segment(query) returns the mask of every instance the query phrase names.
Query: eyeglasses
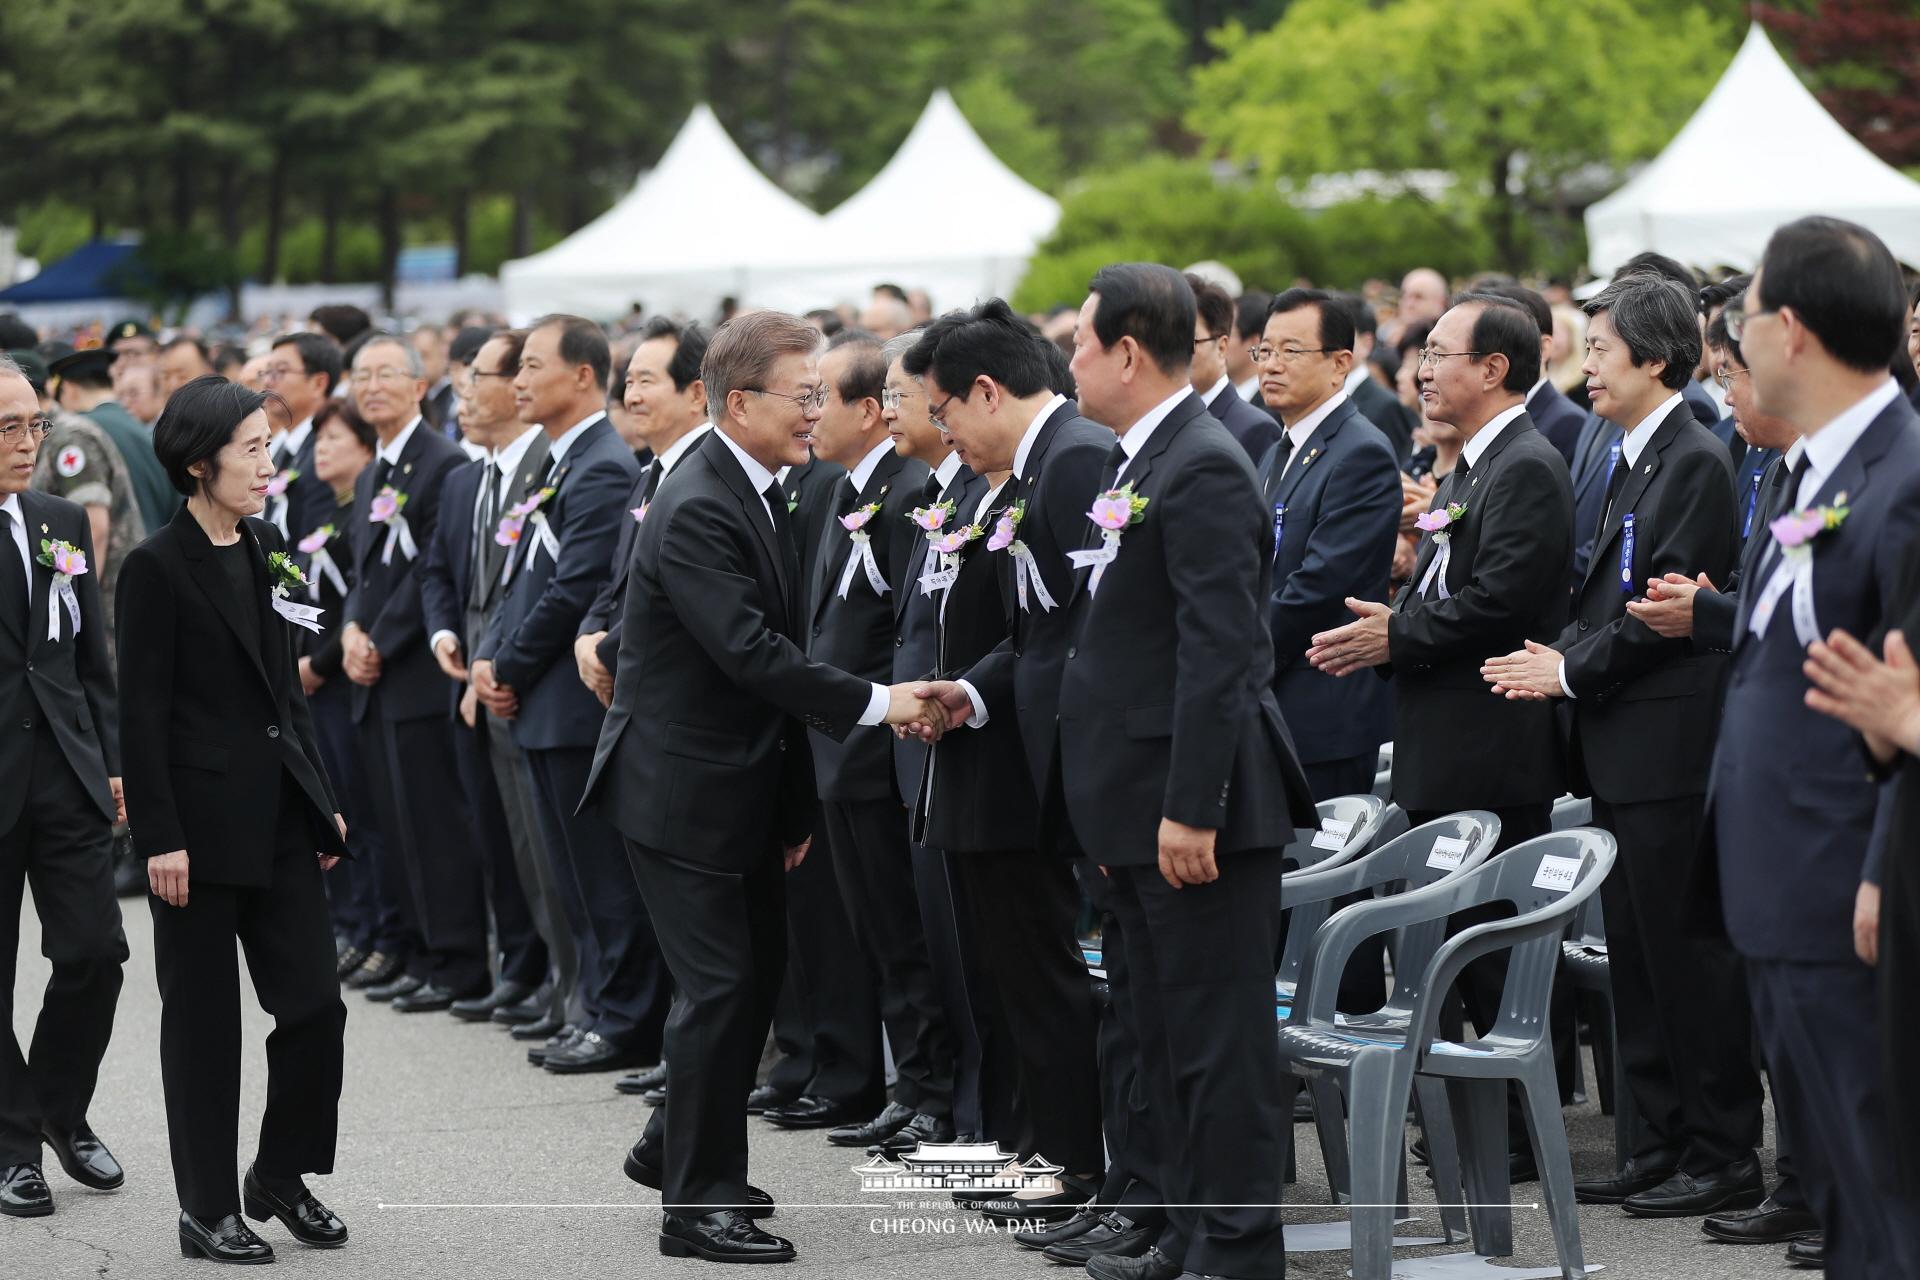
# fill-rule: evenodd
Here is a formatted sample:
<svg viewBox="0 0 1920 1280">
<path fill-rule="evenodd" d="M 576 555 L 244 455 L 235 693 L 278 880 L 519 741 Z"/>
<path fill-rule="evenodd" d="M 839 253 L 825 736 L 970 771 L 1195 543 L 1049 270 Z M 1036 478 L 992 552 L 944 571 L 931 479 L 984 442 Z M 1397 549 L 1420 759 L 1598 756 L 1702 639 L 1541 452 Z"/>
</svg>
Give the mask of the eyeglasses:
<svg viewBox="0 0 1920 1280">
<path fill-rule="evenodd" d="M 307 371 L 302 367 L 297 367 L 286 364 L 270 364 L 261 370 L 262 380 L 270 382 L 304 375 Z"/>
<path fill-rule="evenodd" d="M 959 393 L 953 393 L 938 405 L 929 409 L 928 418 L 935 427 L 943 432 L 947 430 L 943 415 L 946 409 L 955 399 L 959 398 Z"/>
<path fill-rule="evenodd" d="M 23 421 L 16 420 L 0 426 L 0 443 L 10 447 L 19 440 L 21 431 L 28 432 L 36 444 L 45 439 L 51 432 L 54 426 L 50 417 L 37 417 Z"/>
<path fill-rule="evenodd" d="M 770 396 L 788 400 L 800 407 L 803 412 L 810 408 L 814 410 L 824 409 L 830 393 L 824 385 L 802 394 L 796 395 L 757 388 L 741 388 L 751 394 Z"/>
<path fill-rule="evenodd" d="M 884 388 L 881 398 L 882 408 L 890 410 L 897 410 L 901 408 L 904 400 L 907 396 L 921 394 L 915 391 Z"/>
<path fill-rule="evenodd" d="M 1743 302 L 1728 303 L 1722 313 L 1729 338 L 1735 343 L 1742 343 L 1748 324 L 1751 319 L 1764 315 L 1777 313 L 1778 308 L 1765 308 L 1757 310 L 1748 310 Z"/>
<path fill-rule="evenodd" d="M 391 367 L 374 370 L 358 369 L 353 371 L 350 377 L 351 384 L 358 387 L 363 387 L 375 382 L 388 387 L 399 386 L 413 380 L 413 376 L 405 370 Z"/>
<path fill-rule="evenodd" d="M 1196 349 L 1206 344 L 1224 340 L 1229 335 L 1221 334 L 1200 335 L 1194 339 L 1193 345 Z"/>
<path fill-rule="evenodd" d="M 1438 364 L 1441 360 L 1456 356 L 1477 357 L 1487 354 L 1479 351 L 1469 351 L 1451 352 L 1428 348 L 1420 351 L 1418 366 L 1424 368 Z"/>
<path fill-rule="evenodd" d="M 511 380 L 517 377 L 518 371 L 517 367 L 493 371 L 470 368 L 469 373 L 472 378 L 476 380 L 487 378 L 498 378 L 506 380 Z"/>
<path fill-rule="evenodd" d="M 1296 346 L 1276 347 L 1264 344 L 1247 347 L 1246 354 L 1255 365 L 1264 365 L 1276 360 L 1285 365 L 1295 364 L 1307 355 L 1328 353 L 1332 349 L 1322 348 L 1301 348 Z"/>
<path fill-rule="evenodd" d="M 1723 371 L 1715 373 L 1714 380 L 1723 392 L 1730 392 L 1733 382 L 1738 378 L 1748 376 L 1750 371 L 1746 369 L 1737 369 L 1729 372 Z"/>
</svg>

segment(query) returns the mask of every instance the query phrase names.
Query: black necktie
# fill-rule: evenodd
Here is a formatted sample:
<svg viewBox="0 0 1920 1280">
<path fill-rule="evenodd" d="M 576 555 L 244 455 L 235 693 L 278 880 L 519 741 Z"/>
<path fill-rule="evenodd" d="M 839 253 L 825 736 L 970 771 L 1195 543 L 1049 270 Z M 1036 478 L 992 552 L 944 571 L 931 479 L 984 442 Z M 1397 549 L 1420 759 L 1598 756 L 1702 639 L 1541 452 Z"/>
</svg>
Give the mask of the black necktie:
<svg viewBox="0 0 1920 1280">
<path fill-rule="evenodd" d="M 781 557 L 783 589 L 789 608 L 794 597 L 795 585 L 794 581 L 798 573 L 797 554 L 786 496 L 777 477 L 761 492 L 770 514 L 775 535 L 776 546 Z"/>
<path fill-rule="evenodd" d="M 661 482 L 664 468 L 657 458 L 648 465 L 648 472 L 641 496 L 641 507 L 645 506 L 651 502 Z"/>
<path fill-rule="evenodd" d="M 1103 488 L 1112 486 L 1117 482 L 1120 470 L 1126 465 L 1128 456 L 1122 443 L 1117 439 L 1107 456 L 1104 474 Z"/>
<path fill-rule="evenodd" d="M 5 597 L 0 606 L 11 612 L 17 610 L 23 626 L 29 604 L 29 588 L 13 537 L 14 520 L 10 512 L 0 508 L 0 595 Z"/>
<path fill-rule="evenodd" d="M 937 473 L 930 473 L 923 485 L 923 499 L 925 503 L 930 504 L 938 500 L 943 487 Z"/>
<path fill-rule="evenodd" d="M 373 492 L 376 496 L 387 484 L 393 469 L 392 462 L 383 457 L 377 461 L 374 474 L 373 487 Z"/>
</svg>

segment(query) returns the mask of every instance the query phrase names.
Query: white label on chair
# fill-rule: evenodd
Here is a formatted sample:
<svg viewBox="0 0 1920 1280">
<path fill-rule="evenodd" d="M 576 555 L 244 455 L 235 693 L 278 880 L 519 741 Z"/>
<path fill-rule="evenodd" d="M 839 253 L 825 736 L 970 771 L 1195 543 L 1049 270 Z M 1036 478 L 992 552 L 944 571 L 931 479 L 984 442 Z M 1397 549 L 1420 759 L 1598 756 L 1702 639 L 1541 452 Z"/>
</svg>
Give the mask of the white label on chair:
<svg viewBox="0 0 1920 1280">
<path fill-rule="evenodd" d="M 1467 840 L 1455 837 L 1439 837 L 1434 840 L 1426 865 L 1433 868 L 1456 869 L 1462 865 L 1467 851 Z"/>
<path fill-rule="evenodd" d="M 1344 847 L 1353 826 L 1352 820 L 1329 819 L 1323 820 L 1320 828 L 1312 839 L 1312 847 L 1330 850 L 1338 850 Z"/>
<path fill-rule="evenodd" d="M 1563 893 L 1573 888 L 1577 882 L 1582 864 L 1581 858 L 1557 856 L 1547 856 L 1542 858 L 1531 886 Z"/>
</svg>

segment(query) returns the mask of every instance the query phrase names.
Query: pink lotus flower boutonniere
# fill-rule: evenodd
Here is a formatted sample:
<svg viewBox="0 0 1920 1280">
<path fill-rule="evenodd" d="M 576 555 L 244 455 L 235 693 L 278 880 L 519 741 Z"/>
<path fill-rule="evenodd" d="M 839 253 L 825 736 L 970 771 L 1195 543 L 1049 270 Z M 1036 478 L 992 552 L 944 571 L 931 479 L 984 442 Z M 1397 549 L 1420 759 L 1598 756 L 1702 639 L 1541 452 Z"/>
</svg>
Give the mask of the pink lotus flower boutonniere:
<svg viewBox="0 0 1920 1280">
<path fill-rule="evenodd" d="M 277 473 L 269 482 L 267 488 L 267 493 L 270 498 L 279 498 L 286 494 L 291 484 L 299 479 L 301 474 L 297 468 L 288 468 Z"/>
<path fill-rule="evenodd" d="M 1009 548 L 1015 543 L 1020 522 L 1024 518 L 1025 508 L 1025 500 L 1017 500 L 999 514 L 993 533 L 988 542 L 987 547 L 989 551 L 997 551 Z"/>
<path fill-rule="evenodd" d="M 843 528 L 847 530 L 852 548 L 845 564 L 837 589 L 838 598 L 847 599 L 855 572 L 863 569 L 871 588 L 877 596 L 887 594 L 890 588 L 877 563 L 871 544 L 872 534 L 866 530 L 868 525 L 881 508 L 881 504 L 876 502 L 864 505 L 838 518 Z"/>
<path fill-rule="evenodd" d="M 880 503 L 871 503 L 857 509 L 839 518 L 840 523 L 852 535 L 855 542 L 869 540 L 871 535 L 863 532 L 865 527 L 880 509 Z"/>
<path fill-rule="evenodd" d="M 1046 586 L 1030 548 L 1018 535 L 1026 510 L 1026 500 L 1015 500 L 998 518 L 994 532 L 987 545 L 990 551 L 1008 550 L 1014 562 L 1016 590 L 1019 606 L 1024 611 L 1030 612 L 1029 593 L 1037 598 L 1044 613 L 1057 606 Z"/>
<path fill-rule="evenodd" d="M 328 524 L 313 531 L 297 543 L 297 548 L 302 554 L 312 555 L 323 549 L 335 534 L 335 526 Z"/>
<path fill-rule="evenodd" d="M 497 545 L 512 547 L 520 541 L 527 521 L 554 493 L 555 489 L 550 486 L 541 489 L 510 508 L 499 520 L 494 539 Z"/>
<path fill-rule="evenodd" d="M 53 571 L 53 590 L 49 596 L 47 639 L 59 640 L 59 620 L 63 605 L 71 623 L 73 634 L 78 636 L 81 626 L 81 610 L 72 583 L 74 578 L 87 574 L 89 567 L 85 553 L 65 540 L 42 539 L 36 561 Z"/>
<path fill-rule="evenodd" d="M 643 503 L 641 506 L 631 509 L 630 513 L 637 524 L 643 523 L 651 503 Z"/>
<path fill-rule="evenodd" d="M 1150 499 L 1135 493 L 1130 483 L 1097 495 L 1087 516 L 1101 531 L 1101 543 L 1099 547 L 1070 552 L 1068 558 L 1076 568 L 1092 566 L 1093 573 L 1088 583 L 1089 594 L 1096 592 L 1105 570 L 1117 557 L 1125 528 L 1142 521 Z"/>
<path fill-rule="evenodd" d="M 1437 545 L 1446 545 L 1451 539 L 1450 528 L 1466 516 L 1467 508 L 1465 503 L 1449 503 L 1445 508 L 1433 510 L 1420 515 L 1415 522 L 1417 528 L 1433 534 Z"/>
<path fill-rule="evenodd" d="M 928 541 L 933 551 L 943 556 L 957 556 L 966 544 L 982 536 L 985 531 L 980 525 L 969 524 L 956 528 Z"/>
<path fill-rule="evenodd" d="M 368 518 L 371 523 L 380 524 L 389 524 L 403 511 L 409 496 L 389 485 L 383 487 L 375 496 L 370 505 Z"/>
<path fill-rule="evenodd" d="M 308 584 L 309 599 L 320 599 L 320 580 L 330 581 L 339 595 L 346 596 L 348 588 L 345 579 L 327 548 L 336 531 L 335 525 L 327 524 L 315 530 L 297 543 L 297 549 L 308 556 L 312 579 Z"/>
<path fill-rule="evenodd" d="M 1781 547 L 1783 555 L 1790 560 L 1803 560 L 1811 557 L 1814 543 L 1821 534 L 1838 529 L 1850 513 L 1842 493 L 1834 505 L 1796 511 L 1784 514 L 1771 522 L 1770 531 Z"/>
<path fill-rule="evenodd" d="M 403 513 L 409 496 L 389 485 L 383 487 L 374 497 L 369 507 L 368 518 L 370 523 L 388 526 L 388 535 L 382 547 L 381 564 L 390 564 L 396 547 L 409 562 L 417 556 L 418 549 L 407 520 Z"/>
<path fill-rule="evenodd" d="M 908 517 L 917 527 L 931 535 L 942 529 L 955 512 L 955 503 L 951 500 L 941 502 L 937 502 L 924 507 L 915 508 Z"/>
<path fill-rule="evenodd" d="M 931 594 L 935 591 L 951 588 L 957 577 L 961 552 L 968 543 L 984 535 L 985 530 L 977 524 L 968 524 L 943 532 L 929 532 L 927 538 L 929 549 L 926 568 L 919 580 L 923 594 Z M 951 514 L 952 503 L 944 503 L 925 510 L 934 511 L 941 507 L 947 509 L 940 514 L 943 522 L 946 515 Z"/>
</svg>

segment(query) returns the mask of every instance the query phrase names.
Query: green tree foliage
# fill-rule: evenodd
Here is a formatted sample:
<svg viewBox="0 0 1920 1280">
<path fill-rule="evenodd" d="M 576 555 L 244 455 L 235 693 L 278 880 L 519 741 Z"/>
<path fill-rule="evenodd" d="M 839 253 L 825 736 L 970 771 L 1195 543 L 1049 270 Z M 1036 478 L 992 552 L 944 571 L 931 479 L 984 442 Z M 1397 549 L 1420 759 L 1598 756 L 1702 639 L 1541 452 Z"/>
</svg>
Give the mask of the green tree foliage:
<svg viewBox="0 0 1920 1280">
<path fill-rule="evenodd" d="M 1619 167 L 1657 152 L 1702 100 L 1731 56 L 1740 32 L 1701 7 L 1630 0 L 1390 0 L 1367 6 L 1344 0 L 1296 0 L 1272 28 L 1256 35 L 1230 24 L 1216 40 L 1224 56 L 1195 72 L 1189 123 L 1220 154 L 1255 164 L 1263 173 L 1303 180 L 1317 173 L 1371 169 L 1389 173 L 1418 169 L 1446 170 L 1460 178 L 1464 196 L 1480 204 L 1498 262 L 1515 270 L 1529 264 L 1534 222 L 1568 216 L 1567 188 L 1595 165 Z"/>
</svg>

